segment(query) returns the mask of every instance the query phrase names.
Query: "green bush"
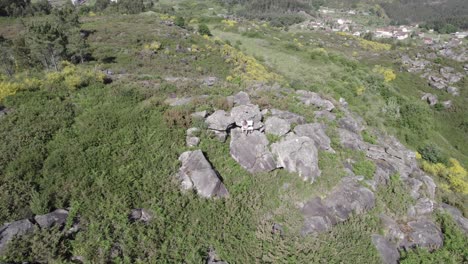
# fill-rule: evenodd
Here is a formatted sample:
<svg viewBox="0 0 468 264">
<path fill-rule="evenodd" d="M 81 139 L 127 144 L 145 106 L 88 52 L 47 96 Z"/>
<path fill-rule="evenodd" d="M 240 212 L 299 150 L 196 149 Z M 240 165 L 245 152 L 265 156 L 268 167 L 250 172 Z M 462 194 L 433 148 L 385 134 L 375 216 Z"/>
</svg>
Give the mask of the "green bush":
<svg viewBox="0 0 468 264">
<path fill-rule="evenodd" d="M 376 168 L 375 164 L 372 161 L 368 160 L 362 160 L 364 161 L 359 161 L 354 163 L 353 166 L 353 171 L 356 175 L 360 175 L 365 177 L 365 178 L 370 180 L 373 179 L 373 178 Z"/>
<path fill-rule="evenodd" d="M 176 26 L 183 28 L 185 27 L 185 19 L 183 17 L 179 16 L 175 19 L 175 22 L 174 22 Z"/>
<path fill-rule="evenodd" d="M 210 36 L 212 36 L 211 32 L 209 28 L 206 24 L 200 24 L 198 28 L 198 33 L 203 36 L 205 35 Z"/>
<path fill-rule="evenodd" d="M 418 149 L 418 151 L 421 155 L 423 159 L 432 163 L 447 163 L 448 159 L 440 150 L 440 149 L 435 146 L 431 144 Z"/>
</svg>

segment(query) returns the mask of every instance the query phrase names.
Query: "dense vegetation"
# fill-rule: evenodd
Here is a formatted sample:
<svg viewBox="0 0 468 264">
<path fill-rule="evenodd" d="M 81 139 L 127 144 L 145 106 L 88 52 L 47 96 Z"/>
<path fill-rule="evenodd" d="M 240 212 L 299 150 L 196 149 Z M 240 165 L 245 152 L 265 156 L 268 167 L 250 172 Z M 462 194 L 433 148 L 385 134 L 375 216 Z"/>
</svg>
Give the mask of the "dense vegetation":
<svg viewBox="0 0 468 264">
<path fill-rule="evenodd" d="M 247 88 L 251 80 L 320 92 L 336 99 L 345 98 L 351 109 L 363 117 L 371 129 L 362 133 L 365 141 L 375 143 L 374 130 L 397 135 L 401 141 L 421 154 L 417 157 L 422 166 L 441 186 L 436 199 L 458 207 L 467 215 L 466 170 L 468 163 L 467 89 L 463 89 L 452 110 L 431 108 L 419 100 L 420 92 L 429 88 L 418 76 L 397 71 L 393 58 L 400 50 L 392 45 L 352 37 L 346 34 L 330 34 L 284 31 L 276 28 L 297 22 L 297 11 L 311 12 L 323 3 L 316 1 L 225 1 L 237 12 L 250 19 L 259 18 L 270 22 L 222 20 L 208 10 L 206 1 L 178 1 L 177 11 L 165 0 L 153 6 L 143 1 L 121 1 L 117 5 L 105 0 L 97 0 L 94 7 L 84 6 L 78 9 L 68 6 L 28 18 L 26 10 L 31 3 L 14 1 L 15 12 L 11 11 L 12 2 L 2 5 L 5 15 L 24 16 L 23 20 L 5 20 L 0 35 L 12 27 L 20 31 L 11 38 L 1 38 L 0 110 L 8 110 L 8 114 L 0 117 L 0 224 L 47 213 L 57 208 L 70 208 L 71 219 L 79 220 L 82 230 L 70 238 L 58 229 L 41 230 L 14 240 L 0 262 L 67 262 L 73 256 L 81 256 L 90 263 L 118 262 L 135 263 L 203 263 L 211 246 L 219 256 L 230 263 L 379 263 L 380 259 L 371 241 L 371 235 L 380 231 L 379 214 L 404 217 L 413 201 L 398 175 L 392 175 L 388 186 L 380 186 L 376 193 L 376 207 L 366 214 L 355 217 L 318 236 L 299 236 L 302 220 L 296 205 L 313 196 L 323 196 L 346 174 L 343 165 L 349 159 L 355 160 L 351 170 L 370 180 L 377 167 L 366 158 L 364 153 L 343 148 L 336 138 L 337 122 L 330 122 L 328 128 L 335 153 L 320 153 L 319 165 L 323 175 L 313 184 L 308 186 L 296 175 L 281 170 L 251 176 L 229 156 L 229 143 L 222 143 L 202 131 L 200 148 L 222 177 L 230 193 L 229 199 L 202 200 L 194 193 L 182 193 L 174 176 L 179 167 L 178 157 L 185 149 L 185 130 L 193 125 L 204 131 L 205 125 L 189 116 L 195 111 L 232 108 L 225 97 Z M 402 263 L 461 263 L 467 259 L 468 242 L 451 217 L 444 214 L 434 214 L 444 233 L 444 247 L 434 253 L 421 250 L 402 252 Z M 262 93 L 253 99 L 262 107 L 285 109 L 312 119 L 314 110 L 303 107 L 291 95 L 279 100 L 274 93 Z M 155 218 L 147 224 L 128 222 L 128 214 L 132 208 L 148 208 Z M 185 106 L 170 107 L 164 101 L 169 97 L 207 95 Z M 207 76 L 215 76 L 221 81 L 213 87 L 200 86 L 199 81 Z M 284 232 L 281 236 L 270 231 L 275 222 L 283 223 Z M 178 76 L 187 81 L 174 82 L 167 80 Z M 224 9 L 213 2 L 209 2 L 217 10 Z"/>
</svg>

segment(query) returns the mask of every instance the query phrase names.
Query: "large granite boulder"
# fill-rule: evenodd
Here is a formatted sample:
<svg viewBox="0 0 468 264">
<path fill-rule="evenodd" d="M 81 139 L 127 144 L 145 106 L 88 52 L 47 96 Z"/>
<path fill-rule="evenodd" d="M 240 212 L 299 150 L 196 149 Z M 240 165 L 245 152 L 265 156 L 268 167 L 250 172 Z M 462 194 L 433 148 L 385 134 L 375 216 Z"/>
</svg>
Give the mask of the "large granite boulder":
<svg viewBox="0 0 468 264">
<path fill-rule="evenodd" d="M 278 136 L 283 136 L 289 132 L 291 127 L 289 122 L 283 119 L 274 116 L 269 118 L 265 121 L 265 133 L 270 134 Z"/>
<path fill-rule="evenodd" d="M 303 90 L 299 90 L 295 92 L 297 95 L 299 100 L 304 104 L 308 106 L 313 105 L 327 111 L 332 111 L 335 107 L 331 101 L 324 99 L 318 94 L 313 92 Z"/>
<path fill-rule="evenodd" d="M 249 104 L 247 105 L 242 105 L 234 107 L 231 111 L 231 117 L 238 127 L 241 127 L 244 120 L 246 121 L 251 120 L 253 121 L 253 126 L 255 130 L 257 130 L 263 127 L 263 123 L 261 122 L 263 117 L 263 116 L 258 106 L 258 105 Z"/>
<path fill-rule="evenodd" d="M 4 224 L 0 229 L 0 255 L 2 255 L 6 249 L 7 248 L 7 244 L 17 236 L 21 236 L 30 233 L 34 231 L 34 227 L 33 223 L 29 220 L 28 219 L 25 219 L 17 221 L 10 223 Z"/>
<path fill-rule="evenodd" d="M 323 150 L 331 152 L 335 152 L 334 151 L 331 147 L 331 141 L 329 137 L 325 134 L 326 129 L 325 125 L 319 123 L 315 123 L 313 124 L 309 124 L 299 125 L 294 128 L 295 135 L 308 137 L 312 139 L 317 147 Z"/>
<path fill-rule="evenodd" d="M 307 137 L 302 137 L 291 134 L 288 134 L 284 139 L 279 142 L 274 143 L 271 147 L 273 152 L 277 159 L 277 166 L 285 169 L 290 172 L 296 172 L 305 180 L 313 182 L 321 173 L 321 172 L 318 166 L 318 152 L 314 141 Z"/>
<path fill-rule="evenodd" d="M 344 147 L 356 150 L 361 150 L 363 151 L 367 149 L 367 143 L 363 141 L 362 137 L 360 135 L 346 129 L 339 128 L 337 129 L 340 140 L 341 145 L 345 146 Z"/>
<path fill-rule="evenodd" d="M 399 252 L 395 244 L 394 244 L 381 235 L 374 234 L 373 236 L 372 234 L 372 242 L 379 254 L 381 259 L 384 264 L 397 264 L 399 260 L 400 256 Z"/>
<path fill-rule="evenodd" d="M 326 198 L 323 202 L 326 207 L 328 207 L 338 220 L 339 221 L 344 221 L 348 219 L 352 214 L 360 214 L 367 211 L 371 209 L 375 206 L 375 198 L 374 193 L 367 188 L 362 186 L 355 178 L 347 177 L 343 178 L 339 185 L 335 187 L 332 191 Z"/>
<path fill-rule="evenodd" d="M 275 109 L 271 109 L 271 114 L 273 117 L 277 117 L 287 121 L 290 125 L 295 124 L 303 124 L 305 123 L 305 119 L 303 116 L 293 113 L 286 111 Z"/>
<path fill-rule="evenodd" d="M 402 245 L 405 248 L 422 247 L 427 249 L 431 251 L 435 250 L 443 246 L 443 236 L 441 231 L 439 227 L 432 221 L 427 219 L 423 218 L 407 223 L 406 227 L 410 230 L 406 237 L 406 238 Z"/>
<path fill-rule="evenodd" d="M 337 219 L 327 207 L 323 205 L 322 201 L 320 197 L 315 197 L 309 201 L 305 204 L 301 211 L 304 217 L 304 224 L 301 233 L 304 235 L 311 233 L 327 231 L 334 225 L 337 223 Z"/>
<path fill-rule="evenodd" d="M 56 209 L 56 210 L 50 213 L 43 215 L 38 215 L 34 217 L 35 222 L 42 228 L 49 228 L 53 226 L 57 226 L 61 227 L 61 226 L 65 225 L 69 213 L 67 210 L 63 209 Z"/>
<path fill-rule="evenodd" d="M 454 207 L 444 203 L 442 203 L 441 206 L 442 210 L 446 212 L 451 215 L 453 219 L 466 235 L 468 235 L 468 219 L 464 217 L 460 210 Z"/>
<path fill-rule="evenodd" d="M 230 129 L 235 122 L 233 118 L 227 113 L 223 110 L 217 110 L 211 115 L 207 117 L 206 121 L 205 121 L 209 129 L 217 131 L 224 131 L 224 132 Z"/>
<path fill-rule="evenodd" d="M 212 167 L 205 157 L 201 150 L 194 151 L 188 151 L 181 154 L 178 161 L 181 161 L 182 165 L 178 173 L 178 177 L 181 181 L 182 188 L 185 190 L 195 189 L 198 195 L 205 198 L 218 197 L 224 197 L 228 196 L 228 192 L 224 185 L 221 181 L 216 171 Z"/>
<path fill-rule="evenodd" d="M 371 209 L 375 206 L 375 198 L 373 192 L 366 188 L 360 185 L 355 177 L 347 177 L 342 179 L 338 185 L 322 200 L 318 197 L 314 198 L 304 205 L 302 209 L 302 213 L 304 217 L 304 224 L 302 230 L 303 235 L 325 231 L 329 229 L 338 222 L 342 222 L 347 220 L 354 214 L 361 214 Z"/>
<path fill-rule="evenodd" d="M 231 131 L 230 153 L 234 160 L 235 160 L 245 169 L 251 173 L 264 172 L 268 172 L 277 168 L 272 154 L 268 148 L 269 142 L 265 134 L 258 131 L 254 131 L 248 134 L 243 134 L 240 129 L 235 129 Z"/>
</svg>

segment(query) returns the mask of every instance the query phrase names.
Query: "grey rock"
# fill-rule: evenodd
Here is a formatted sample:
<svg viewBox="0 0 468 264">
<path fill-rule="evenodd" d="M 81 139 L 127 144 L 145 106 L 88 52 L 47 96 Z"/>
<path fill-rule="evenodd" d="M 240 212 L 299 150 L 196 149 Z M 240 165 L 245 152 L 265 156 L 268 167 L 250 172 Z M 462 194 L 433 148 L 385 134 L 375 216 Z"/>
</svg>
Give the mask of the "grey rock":
<svg viewBox="0 0 468 264">
<path fill-rule="evenodd" d="M 426 175 L 422 175 L 420 179 L 425 185 L 426 194 L 430 199 L 434 199 L 435 197 L 435 192 L 437 187 L 433 179 L 430 177 Z"/>
<path fill-rule="evenodd" d="M 5 251 L 9 242 L 15 238 L 15 236 L 22 236 L 26 234 L 30 233 L 34 230 L 34 226 L 32 222 L 27 219 L 23 219 L 23 220 L 16 221 L 8 224 L 3 225 L 0 229 L 0 256 Z"/>
<path fill-rule="evenodd" d="M 186 97 L 182 98 L 169 98 L 164 101 L 171 106 L 180 106 L 190 104 L 192 102 L 193 98 L 189 97 Z"/>
<path fill-rule="evenodd" d="M 459 93 L 458 88 L 452 86 L 448 86 L 450 87 L 447 87 L 447 92 L 454 96 L 459 96 Z"/>
<path fill-rule="evenodd" d="M 187 129 L 186 134 L 189 137 L 194 137 L 199 135 L 200 131 L 200 129 L 195 127 Z"/>
<path fill-rule="evenodd" d="M 264 172 L 268 172 L 277 168 L 272 154 L 267 147 L 269 143 L 267 137 L 262 133 L 258 131 L 254 131 L 247 135 L 243 134 L 240 129 L 233 129 L 231 134 L 230 151 L 231 156 L 245 169 L 251 173 Z"/>
<path fill-rule="evenodd" d="M 375 197 L 373 192 L 359 184 L 353 177 L 347 177 L 343 178 L 339 185 L 335 187 L 329 195 L 323 200 L 324 205 L 330 209 L 338 220 L 339 221 L 344 221 L 348 219 L 352 214 L 360 214 L 365 212 L 371 209 L 375 206 Z"/>
<path fill-rule="evenodd" d="M 407 224 L 411 231 L 408 233 L 403 247 L 407 248 L 418 247 L 422 247 L 432 251 L 439 248 L 443 246 L 443 236 L 441 231 L 437 225 L 430 220 L 426 219 L 418 219 L 418 220 L 410 222 Z"/>
<path fill-rule="evenodd" d="M 316 93 L 308 91 L 303 90 L 299 90 L 295 92 L 298 96 L 298 99 L 303 103 L 308 106 L 313 105 L 327 111 L 331 112 L 335 107 L 331 101 L 324 99 L 319 95 Z"/>
<path fill-rule="evenodd" d="M 272 151 L 277 158 L 277 166 L 285 169 L 290 172 L 297 172 L 305 182 L 307 180 L 313 182 L 316 178 L 320 176 L 321 172 L 318 166 L 318 152 L 314 141 L 307 137 L 302 137 L 288 134 L 284 139 L 279 142 L 274 143 L 271 147 Z"/>
<path fill-rule="evenodd" d="M 129 220 L 133 222 L 139 221 L 145 223 L 147 223 L 153 219 L 153 217 L 151 213 L 146 209 L 140 208 L 135 208 L 137 209 L 132 209 L 129 216 Z"/>
<path fill-rule="evenodd" d="M 268 118 L 265 123 L 265 133 L 270 134 L 278 136 L 283 136 L 289 132 L 290 130 L 290 123 L 285 120 L 275 116 Z"/>
<path fill-rule="evenodd" d="M 380 215 L 380 220 L 382 224 L 383 228 L 384 235 L 391 241 L 392 241 L 397 244 L 398 244 L 405 239 L 405 235 L 400 228 L 400 227 L 397 222 L 388 216 L 383 214 Z"/>
<path fill-rule="evenodd" d="M 305 123 L 305 119 L 303 116 L 293 113 L 286 111 L 275 109 L 271 109 L 271 114 L 272 116 L 280 118 L 287 121 L 290 125 L 295 124 L 303 124 Z"/>
<path fill-rule="evenodd" d="M 208 116 L 208 117 L 205 122 L 208 126 L 208 128 L 212 130 L 223 131 L 227 131 L 235 122 L 233 118 L 227 113 L 223 110 L 216 110 L 212 115 Z"/>
<path fill-rule="evenodd" d="M 330 138 L 326 135 L 326 129 L 325 125 L 318 123 L 312 123 L 314 124 L 309 124 L 299 125 L 294 128 L 295 135 L 308 137 L 312 139 L 317 147 L 323 150 L 331 152 L 335 152 L 334 151 L 331 147 L 331 142 Z"/>
<path fill-rule="evenodd" d="M 185 190 L 195 189 L 198 195 L 205 198 L 218 197 L 224 197 L 228 196 L 228 192 L 215 171 L 205 157 L 201 150 L 197 150 L 195 151 L 188 151 L 181 154 L 179 158 L 182 164 L 182 165 L 178 173 L 178 177 L 181 181 L 182 188 Z"/>
<path fill-rule="evenodd" d="M 453 104 L 451 100 L 446 100 L 448 101 L 443 101 L 442 104 L 443 105 L 445 109 L 449 109 L 452 108 Z"/>
<path fill-rule="evenodd" d="M 64 225 L 66 223 L 69 212 L 67 210 L 61 209 L 56 209 L 56 210 L 50 213 L 42 215 L 38 215 L 34 217 L 35 222 L 43 229 L 53 227 L 51 226 L 56 226 L 60 227 Z"/>
<path fill-rule="evenodd" d="M 243 105 L 247 105 L 251 103 L 249 95 L 245 92 L 242 91 L 234 95 L 233 102 L 235 106 Z"/>
<path fill-rule="evenodd" d="M 338 222 L 346 221 L 353 214 L 360 214 L 372 209 L 375 205 L 375 198 L 373 192 L 359 184 L 357 180 L 353 177 L 347 177 L 342 179 L 338 185 L 322 200 L 318 197 L 314 198 L 305 204 L 301 211 L 304 217 L 304 224 L 301 233 L 304 235 L 325 231 L 329 229 Z"/>
<path fill-rule="evenodd" d="M 320 111 L 315 111 L 314 114 L 317 119 L 324 119 L 330 121 L 334 121 L 336 119 L 336 115 L 328 111 L 324 110 Z"/>
<path fill-rule="evenodd" d="M 339 128 L 337 129 L 340 140 L 341 145 L 345 146 L 344 147 L 356 150 L 363 150 L 363 151 L 367 149 L 367 143 L 362 140 L 361 136 L 357 134 L 346 129 L 343 129 Z"/>
<path fill-rule="evenodd" d="M 442 210 L 443 210 L 452 216 L 453 219 L 465 234 L 466 235 L 468 235 L 468 219 L 464 217 L 463 216 L 462 212 L 458 209 L 454 207 L 444 203 L 442 203 L 441 206 Z"/>
<path fill-rule="evenodd" d="M 218 81 L 218 78 L 216 77 L 207 77 L 203 79 L 203 83 L 208 86 L 210 86 L 210 87 L 215 85 Z"/>
<path fill-rule="evenodd" d="M 419 191 L 423 184 L 420 180 L 414 178 L 408 177 L 410 178 L 404 179 L 404 181 L 409 188 L 411 197 L 415 199 L 417 199 L 420 197 L 420 193 Z"/>
<path fill-rule="evenodd" d="M 350 131 L 356 133 L 360 133 L 363 129 L 364 131 L 364 126 L 358 121 L 354 118 L 350 116 L 346 116 L 338 120 L 339 127 Z"/>
<path fill-rule="evenodd" d="M 407 214 L 411 217 L 415 217 L 417 216 L 426 215 L 432 213 L 434 209 L 434 205 L 433 201 L 427 198 L 421 198 L 417 200 L 416 204 L 409 209 L 409 213 Z"/>
<path fill-rule="evenodd" d="M 388 264 L 397 264 L 399 260 L 400 256 L 399 252 L 396 246 L 396 245 L 389 241 L 384 237 L 380 235 L 375 234 L 373 235 L 372 236 L 372 242 L 375 247 L 379 253 L 381 259 L 383 263 Z"/>
<path fill-rule="evenodd" d="M 429 105 L 433 106 L 438 103 L 438 101 L 437 96 L 429 93 L 425 93 L 421 98 L 421 100 L 422 100 L 426 101 Z"/>
<path fill-rule="evenodd" d="M 196 137 L 186 137 L 186 146 L 189 147 L 194 147 L 198 146 L 200 142 L 200 138 Z"/>
<path fill-rule="evenodd" d="M 191 117 L 197 119 L 203 119 L 207 117 L 208 113 L 205 109 L 204 111 L 196 112 L 191 114 Z"/>
<path fill-rule="evenodd" d="M 213 130 L 211 132 L 214 137 L 215 138 L 220 142 L 224 143 L 226 140 L 228 136 L 227 132 L 223 131 L 219 131 Z"/>
<path fill-rule="evenodd" d="M 253 125 L 255 130 L 257 130 L 263 127 L 263 123 L 261 122 L 263 117 L 259 108 L 258 105 L 254 105 L 250 104 L 248 105 L 242 105 L 234 107 L 231 111 L 231 116 L 237 126 L 241 127 L 244 120 L 246 121 L 251 120 L 253 121 Z"/>
<path fill-rule="evenodd" d="M 337 219 L 329 210 L 326 206 L 324 206 L 320 197 L 316 197 L 307 202 L 304 206 L 301 211 L 304 217 L 304 224 L 301 233 L 304 235 L 311 233 L 321 232 L 329 230 L 331 227 L 337 223 Z"/>
<path fill-rule="evenodd" d="M 208 252 L 208 257 L 206 261 L 206 264 L 228 264 L 228 262 L 220 260 L 215 251 L 211 246 Z"/>
</svg>

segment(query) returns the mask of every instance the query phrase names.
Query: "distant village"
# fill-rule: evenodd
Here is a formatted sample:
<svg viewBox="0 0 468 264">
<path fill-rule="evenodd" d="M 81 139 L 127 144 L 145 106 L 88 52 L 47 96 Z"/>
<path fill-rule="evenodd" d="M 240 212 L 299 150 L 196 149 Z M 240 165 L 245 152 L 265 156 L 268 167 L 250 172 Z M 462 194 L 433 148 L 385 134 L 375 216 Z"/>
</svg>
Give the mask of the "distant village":
<svg viewBox="0 0 468 264">
<path fill-rule="evenodd" d="M 375 38 L 386 39 L 405 40 L 409 38 L 418 38 L 422 40 L 424 44 L 431 45 L 439 41 L 437 37 L 433 37 L 434 33 L 432 29 L 426 33 L 421 31 L 418 24 L 391 26 L 372 28 L 359 24 L 352 19 L 353 16 L 369 16 L 371 13 L 353 10 L 338 10 L 327 8 L 321 8 L 319 11 L 322 17 L 312 19 L 299 25 L 302 29 L 319 30 L 335 32 L 348 32 L 353 35 L 358 37 L 362 37 L 366 34 L 370 34 Z M 463 41 L 468 35 L 468 31 L 463 32 L 458 32 L 451 34 L 450 44 L 453 46 L 461 45 Z"/>
</svg>

